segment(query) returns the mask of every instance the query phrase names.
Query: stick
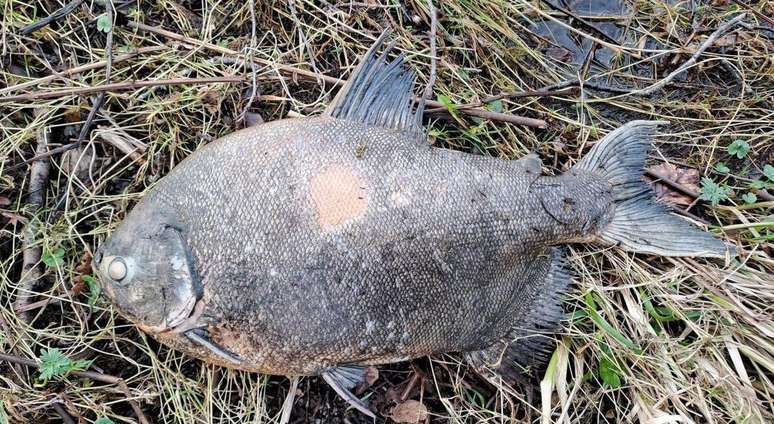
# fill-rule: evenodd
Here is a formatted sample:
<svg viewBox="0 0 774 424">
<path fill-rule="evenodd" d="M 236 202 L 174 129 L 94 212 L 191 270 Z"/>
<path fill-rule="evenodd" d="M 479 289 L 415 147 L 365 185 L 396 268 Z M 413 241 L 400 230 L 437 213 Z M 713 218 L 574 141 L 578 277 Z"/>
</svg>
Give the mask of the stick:
<svg viewBox="0 0 774 424">
<path fill-rule="evenodd" d="M 458 109 L 477 108 L 492 102 L 503 99 L 507 99 L 527 97 L 548 97 L 569 94 L 575 89 L 573 88 L 566 88 L 560 90 L 544 91 L 540 90 L 536 91 L 510 92 L 501 93 L 497 95 L 489 96 L 478 102 L 458 105 L 456 106 Z M 426 113 L 435 113 L 445 111 L 445 107 L 440 108 L 435 108 L 426 110 Z"/>
<path fill-rule="evenodd" d="M 127 399 L 138 418 L 141 424 L 150 424 L 150 423 L 135 400 L 131 399 L 131 393 L 123 379 L 115 376 L 89 371 L 73 371 L 69 373 L 78 377 L 85 378 L 104 383 L 117 385 L 128 398 Z M 0 361 L 4 361 L 27 366 L 35 368 L 39 368 L 40 364 L 33 360 L 27 359 L 12 355 L 0 353 Z"/>
<path fill-rule="evenodd" d="M 70 416 L 62 406 L 58 399 L 55 399 L 52 403 L 53 408 L 62 419 L 64 424 L 76 424 L 72 417 Z"/>
<path fill-rule="evenodd" d="M 247 102 L 238 120 L 244 122 L 251 105 L 257 94 L 257 71 L 255 66 L 254 55 L 257 43 L 256 38 L 257 26 L 255 8 L 255 0 L 250 0 L 249 4 L 251 20 L 251 28 L 250 51 L 249 55 L 251 71 L 251 92 Z"/>
<path fill-rule="evenodd" d="M 104 67 L 108 64 L 106 60 L 99 61 L 76 67 L 60 72 L 11 86 L 0 89 L 0 95 L 19 90 L 71 76 L 76 75 L 91 70 L 99 69 Z M 115 64 L 129 59 L 142 54 L 160 51 L 168 49 L 168 46 L 152 46 L 139 48 L 123 55 L 116 56 L 111 63 Z"/>
<path fill-rule="evenodd" d="M 426 103 L 432 94 L 434 85 L 437 77 L 437 49 L 436 45 L 437 31 L 437 11 L 432 0 L 428 0 L 428 9 L 431 19 L 430 32 L 429 36 L 431 60 L 431 66 L 430 73 L 427 84 L 425 88 L 421 99 L 419 103 L 418 110 L 420 113 L 424 113 Z"/>
<path fill-rule="evenodd" d="M 632 94 L 641 95 L 648 95 L 662 88 L 680 74 L 695 64 L 700 56 L 710 47 L 714 44 L 716 40 L 735 26 L 745 18 L 746 14 L 742 13 L 715 30 L 691 57 L 690 59 L 664 78 L 648 87 L 638 90 L 633 91 Z"/>
<path fill-rule="evenodd" d="M 33 299 L 36 286 L 42 275 L 38 265 L 41 259 L 42 250 L 40 246 L 35 244 L 35 240 L 38 230 L 37 220 L 33 217 L 29 219 L 23 229 L 22 252 L 22 270 L 16 299 L 14 303 L 14 309 L 24 311 L 19 313 L 19 317 L 25 322 L 29 323 L 31 319 L 30 314 L 24 309 Z M 33 213 L 40 211 L 45 203 L 45 195 L 49 174 L 49 164 L 47 160 L 38 160 L 33 162 L 30 171 L 29 187 L 27 193 L 27 203 L 32 206 Z M 36 155 L 46 152 L 48 144 L 48 127 L 41 124 L 37 131 Z M 45 112 L 41 109 L 35 109 L 36 118 L 40 118 Z"/>
<path fill-rule="evenodd" d="M 22 35 L 26 35 L 59 20 L 64 18 L 75 10 L 80 5 L 85 1 L 83 0 L 74 0 L 56 11 L 49 16 L 22 28 L 19 32 Z"/>
<path fill-rule="evenodd" d="M 126 24 L 130 27 L 160 35 L 173 40 L 179 41 L 186 44 L 197 46 L 228 56 L 238 56 L 238 52 L 222 47 L 213 44 L 183 36 L 167 30 L 135 22 L 129 22 Z M 547 128 L 547 122 L 543 120 L 501 113 L 497 113 L 479 109 L 463 109 L 461 112 L 468 115 L 517 124 L 537 128 Z M 292 75 L 296 75 L 315 80 L 319 79 L 325 82 L 339 86 L 343 86 L 346 81 L 337 78 L 319 74 L 302 69 L 286 65 L 276 63 L 260 58 L 254 58 L 255 62 L 266 66 L 273 67 L 281 72 Z M 445 107 L 442 103 L 428 99 L 425 104 L 435 108 Z M 421 101 L 415 96 L 414 101 Z"/>
<path fill-rule="evenodd" d="M 597 33 L 604 39 L 612 44 L 619 45 L 619 42 L 610 36 L 599 28 L 594 24 L 579 16 L 575 14 L 571 11 L 567 9 L 560 6 L 556 5 L 551 2 L 547 0 L 541 0 L 547 4 L 550 8 L 562 13 L 569 17 L 573 18 L 588 28 L 592 30 Z"/>
<path fill-rule="evenodd" d="M 246 78 L 239 76 L 224 76 L 220 77 L 194 78 L 181 78 L 158 80 L 130 81 L 93 86 L 54 90 L 10 96 L 0 98 L 0 103 L 16 101 L 22 101 L 48 99 L 70 96 L 78 96 L 87 95 L 104 92 L 115 92 L 135 90 L 139 88 L 170 85 L 203 84 L 227 82 L 242 82 Z"/>
<path fill-rule="evenodd" d="M 760 12 L 751 5 L 746 3 L 746 2 L 738 0 L 731 0 L 735 3 L 743 7 L 751 12 L 761 19 L 765 20 L 767 22 L 771 25 L 774 25 L 774 19 L 771 18 L 767 16 Z"/>
</svg>

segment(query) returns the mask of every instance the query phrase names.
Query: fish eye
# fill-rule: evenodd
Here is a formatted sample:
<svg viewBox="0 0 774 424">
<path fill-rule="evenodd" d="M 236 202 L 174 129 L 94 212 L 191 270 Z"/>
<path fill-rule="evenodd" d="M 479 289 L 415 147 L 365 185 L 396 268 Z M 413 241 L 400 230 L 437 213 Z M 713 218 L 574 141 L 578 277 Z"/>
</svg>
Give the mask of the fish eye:
<svg viewBox="0 0 774 424">
<path fill-rule="evenodd" d="M 124 260 L 119 257 L 115 257 L 110 263 L 108 267 L 108 276 L 113 280 L 119 282 L 125 278 L 127 274 L 127 266 Z"/>
</svg>

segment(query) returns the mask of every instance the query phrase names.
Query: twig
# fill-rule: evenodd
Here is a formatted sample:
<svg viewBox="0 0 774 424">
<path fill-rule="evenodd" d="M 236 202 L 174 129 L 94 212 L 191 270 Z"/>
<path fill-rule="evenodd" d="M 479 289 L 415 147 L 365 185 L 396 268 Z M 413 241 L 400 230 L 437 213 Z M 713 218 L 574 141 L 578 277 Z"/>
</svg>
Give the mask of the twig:
<svg viewBox="0 0 774 424">
<path fill-rule="evenodd" d="M 238 52 L 227 48 L 177 34 L 167 30 L 135 22 L 128 22 L 127 26 L 157 34 L 183 43 L 200 47 L 229 56 L 239 56 Z M 462 113 L 473 116 L 537 128 L 547 128 L 547 122 L 543 120 L 501 113 L 497 113 L 479 109 L 462 109 Z M 261 58 L 254 58 L 255 62 L 267 66 L 272 67 L 283 73 L 300 76 L 315 80 L 320 79 L 324 82 L 343 87 L 346 81 L 337 78 L 319 74 L 302 69 L 269 61 Z M 425 105 L 435 108 L 445 107 L 442 103 L 428 99 Z M 415 97 L 415 101 L 419 102 L 421 98 Z M 232 77 L 242 81 L 241 77 Z"/>
<path fill-rule="evenodd" d="M 65 145 L 37 154 L 31 158 L 24 161 L 18 164 L 8 167 L 7 170 L 8 173 L 21 168 L 25 166 L 30 163 L 44 159 L 59 153 L 62 153 L 79 146 L 76 142 Z"/>
<path fill-rule="evenodd" d="M 646 170 L 646 174 L 656 180 L 656 182 L 662 183 L 693 198 L 698 198 L 700 195 L 696 192 L 682 184 L 660 173 L 654 171 L 650 169 Z"/>
<path fill-rule="evenodd" d="M 426 103 L 432 94 L 434 85 L 437 77 L 437 48 L 436 44 L 437 40 L 437 11 L 433 3 L 433 0 L 428 0 L 428 11 L 431 21 L 429 37 L 431 60 L 431 66 L 430 73 L 427 84 L 425 88 L 421 99 L 419 103 L 418 110 L 420 114 L 424 113 Z"/>
<path fill-rule="evenodd" d="M 615 45 L 619 45 L 619 41 L 613 38 L 599 28 L 594 24 L 583 18 L 575 14 L 570 10 L 554 4 L 547 0 L 542 0 L 542 2 L 546 3 L 550 8 L 562 13 L 563 14 L 574 19 L 595 32 L 607 41 Z"/>
<path fill-rule="evenodd" d="M 641 95 L 648 95 L 662 88 L 680 74 L 695 64 L 700 56 L 710 47 L 714 44 L 716 40 L 735 26 L 745 18 L 746 14 L 742 13 L 718 28 L 711 34 L 691 57 L 690 59 L 664 78 L 648 87 L 633 91 L 632 94 Z"/>
<path fill-rule="evenodd" d="M 738 0 L 731 0 L 735 3 L 743 7 L 754 14 L 761 19 L 765 20 L 767 22 L 771 25 L 774 25 L 774 19 L 767 16 L 756 9 L 751 5 L 745 2 Z"/>
<path fill-rule="evenodd" d="M 255 66 L 254 55 L 257 42 L 256 38 L 257 26 L 257 22 L 255 10 L 255 0 L 250 0 L 249 4 L 251 20 L 251 33 L 249 57 L 249 61 L 251 69 L 251 93 L 243 110 L 238 120 L 244 122 L 246 116 L 257 94 L 257 71 Z"/>
<path fill-rule="evenodd" d="M 19 90 L 71 76 L 76 75 L 91 70 L 103 68 L 107 65 L 107 60 L 102 60 L 73 68 L 29 81 L 0 89 L 0 95 Z M 142 54 L 155 52 L 169 49 L 169 46 L 152 46 L 139 48 L 131 52 L 113 58 L 112 63 L 115 64 L 132 58 Z"/>
<path fill-rule="evenodd" d="M 299 41 L 302 45 L 306 47 L 307 53 L 309 57 L 309 62 L 310 66 L 315 73 L 319 75 L 320 73 L 316 65 L 316 61 L 310 44 L 307 39 L 300 22 L 299 18 L 298 18 L 294 0 L 288 0 L 288 6 L 291 13 L 293 19 L 298 31 Z"/>
<path fill-rule="evenodd" d="M 567 88 L 560 90 L 540 91 L 507 92 L 487 97 L 478 102 L 456 105 L 457 109 L 477 108 L 492 102 L 503 99 L 507 99 L 527 97 L 548 97 L 568 94 L 574 90 L 574 88 Z M 444 107 L 440 108 L 427 109 L 425 113 L 435 113 L 448 110 Z"/>
<path fill-rule="evenodd" d="M 93 86 L 53 90 L 3 97 L 0 98 L 0 103 L 16 101 L 23 101 L 58 98 L 69 96 L 78 96 L 87 95 L 104 92 L 116 92 L 134 90 L 145 87 L 194 84 L 203 84 L 227 82 L 242 82 L 246 78 L 239 76 L 224 76 L 222 77 L 190 78 L 181 78 L 157 80 L 133 81 L 105 84 Z"/>
<path fill-rule="evenodd" d="M 21 310 L 32 301 L 36 286 L 42 275 L 38 266 L 41 259 L 42 249 L 35 241 L 38 230 L 38 220 L 33 217 L 26 224 L 23 230 L 22 253 L 22 270 L 16 299 L 14 305 L 14 310 Z M 42 209 L 45 202 L 46 187 L 49 175 L 49 164 L 47 160 L 37 160 L 31 165 L 27 201 L 32 208 L 32 214 L 36 213 Z M 40 125 L 37 132 L 36 154 L 40 155 L 47 151 L 48 141 L 48 126 Z M 30 322 L 30 314 L 25 311 L 19 313 L 19 318 L 26 322 Z M 40 120 L 45 112 L 41 109 L 35 109 L 35 118 Z"/>
<path fill-rule="evenodd" d="M 22 35 L 26 35 L 59 20 L 64 18 L 71 13 L 85 1 L 83 0 L 74 0 L 64 6 L 45 18 L 26 26 L 18 32 Z"/>
<path fill-rule="evenodd" d="M 111 25 L 109 30 L 106 35 L 105 51 L 106 55 L 105 75 L 106 83 L 109 84 L 111 79 L 112 65 L 112 54 L 114 19 L 114 12 L 112 0 L 106 0 L 105 5 L 106 16 Z M 85 141 L 90 131 L 93 122 L 97 114 L 104 103 L 106 96 L 106 92 L 99 92 L 98 97 L 94 102 L 85 122 L 82 126 L 75 144 L 79 146 Z M 54 208 L 54 210 L 58 210 L 61 204 L 69 199 L 71 187 L 71 179 L 68 179 L 68 183 L 64 192 Z"/>
<path fill-rule="evenodd" d="M 58 399 L 53 399 L 52 406 L 57 413 L 61 418 L 64 424 L 76 424 L 72 417 L 65 410 Z"/>
<path fill-rule="evenodd" d="M 135 400 L 131 399 L 131 392 L 123 379 L 115 376 L 96 372 L 86 371 L 72 371 L 70 374 L 80 377 L 104 383 L 117 385 L 122 392 L 127 396 L 127 399 L 141 424 L 150 424 L 150 422 L 146 417 Z M 0 361 L 4 361 L 16 364 L 23 365 L 35 368 L 39 368 L 40 364 L 33 360 L 3 353 L 0 353 Z"/>
<path fill-rule="evenodd" d="M 562 81 L 542 88 L 538 91 L 543 91 L 558 90 L 566 88 L 582 86 L 585 88 L 589 88 L 597 90 L 620 94 L 628 94 L 632 92 L 632 89 L 628 88 L 622 88 L 612 87 L 605 84 L 600 84 L 589 81 L 598 77 L 592 77 L 588 80 L 580 81 L 578 78 Z"/>
</svg>

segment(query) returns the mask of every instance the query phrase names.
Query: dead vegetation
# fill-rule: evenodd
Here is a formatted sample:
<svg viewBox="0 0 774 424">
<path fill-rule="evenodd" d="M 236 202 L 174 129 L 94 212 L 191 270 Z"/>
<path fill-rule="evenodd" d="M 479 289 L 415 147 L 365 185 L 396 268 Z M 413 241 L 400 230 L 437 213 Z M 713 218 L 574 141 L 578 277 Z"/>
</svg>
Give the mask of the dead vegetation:
<svg viewBox="0 0 774 424">
<path fill-rule="evenodd" d="M 440 146 L 510 159 L 538 151 L 550 172 L 560 172 L 580 157 L 597 138 L 631 118 L 670 120 L 657 141 L 648 178 L 659 181 L 658 194 L 681 214 L 717 233 L 739 249 L 732 261 L 655 258 L 575 245 L 570 251 L 576 286 L 567 304 L 569 314 L 549 368 L 537 392 L 484 381 L 452 354 L 381 367 L 376 382 L 362 393 L 384 417 L 441 422 L 547 422 L 760 423 L 774 420 L 774 258 L 774 167 L 774 78 L 771 2 L 666 2 L 650 0 L 565 2 L 462 0 L 437 3 L 437 77 L 427 116 L 431 141 Z M 143 415 L 152 422 L 279 422 L 290 380 L 237 372 L 203 364 L 157 344 L 114 314 L 98 293 L 87 266 L 91 252 L 148 187 L 199 146 L 247 124 L 320 113 L 373 40 L 388 29 L 424 84 L 431 75 L 430 9 L 425 1 L 313 2 L 254 2 L 218 1 L 74 2 L 68 13 L 54 13 L 65 5 L 57 1 L 0 0 L 0 253 L 0 422 L 93 421 L 133 422 Z M 298 381 L 290 421 L 364 422 L 315 377 Z M 51 347 L 64 353 L 57 375 L 45 382 L 32 366 Z M 51 168 L 42 186 L 37 169 L 42 162 Z M 28 267 L 41 270 L 31 286 Z M 53 15 L 46 25 L 23 29 Z M 89 360 L 87 371 L 77 367 L 81 360 Z"/>
</svg>

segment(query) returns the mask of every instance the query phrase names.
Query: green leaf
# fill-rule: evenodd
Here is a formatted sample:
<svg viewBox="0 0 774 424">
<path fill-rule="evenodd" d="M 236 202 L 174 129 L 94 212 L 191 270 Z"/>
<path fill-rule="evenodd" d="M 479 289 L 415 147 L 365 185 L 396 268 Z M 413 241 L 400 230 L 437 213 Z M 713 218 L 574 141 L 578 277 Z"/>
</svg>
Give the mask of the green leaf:
<svg viewBox="0 0 774 424">
<path fill-rule="evenodd" d="M 110 418 L 104 417 L 100 417 L 93 423 L 96 424 L 116 424 Z"/>
<path fill-rule="evenodd" d="M 765 183 L 761 180 L 754 180 L 749 183 L 750 188 L 752 188 L 757 190 L 761 190 L 764 189 L 765 185 Z"/>
<path fill-rule="evenodd" d="M 102 32 L 107 33 L 111 32 L 112 26 L 112 22 L 109 17 L 105 14 L 101 15 L 97 18 L 97 29 Z"/>
<path fill-rule="evenodd" d="M 90 365 L 91 361 L 83 360 L 73 361 L 67 357 L 57 348 L 49 348 L 40 355 L 39 376 L 39 380 L 45 383 L 52 378 L 59 377 L 63 377 L 73 371 L 86 369 Z"/>
<path fill-rule="evenodd" d="M 89 275 L 83 276 L 83 280 L 89 288 L 88 304 L 93 307 L 95 304 L 101 293 L 101 286 L 93 276 Z"/>
<path fill-rule="evenodd" d="M 771 164 L 766 164 L 763 168 L 763 172 L 766 177 L 771 181 L 774 182 L 774 166 L 770 165 Z"/>
<path fill-rule="evenodd" d="M 437 97 L 438 102 L 442 103 L 445 108 L 451 112 L 456 111 L 459 107 L 453 103 L 449 97 L 441 94 L 440 93 Z"/>
<path fill-rule="evenodd" d="M 720 173 L 722 174 L 726 174 L 729 173 L 730 170 L 724 162 L 718 162 L 715 166 L 715 170 Z"/>
<path fill-rule="evenodd" d="M 42 256 L 42 260 L 46 266 L 53 268 L 63 265 L 64 260 L 63 260 L 65 252 L 61 247 L 57 248 L 52 251 L 49 247 L 45 247 Z"/>
<path fill-rule="evenodd" d="M 596 310 L 596 304 L 592 292 L 588 292 L 585 296 L 585 299 L 589 316 L 596 325 L 620 343 L 634 352 L 638 354 L 642 352 L 641 348 L 606 321 Z"/>
<path fill-rule="evenodd" d="M 705 177 L 701 179 L 700 199 L 709 201 L 714 207 L 722 201 L 728 200 L 728 196 L 731 189 L 724 185 L 720 185 L 709 178 Z"/>
<path fill-rule="evenodd" d="M 742 140 L 736 140 L 728 146 L 727 150 L 730 155 L 735 155 L 737 158 L 742 159 L 747 156 L 750 150 L 750 147 L 748 143 Z"/>
<path fill-rule="evenodd" d="M 753 204 L 757 201 L 757 197 L 754 193 L 750 192 L 743 194 L 742 196 L 742 200 L 747 204 Z"/>
<path fill-rule="evenodd" d="M 487 109 L 493 112 L 501 113 L 504 109 L 502 100 L 495 100 L 495 101 L 488 103 L 486 106 Z"/>
<path fill-rule="evenodd" d="M 617 368 L 613 362 L 605 358 L 601 358 L 599 364 L 599 374 L 604 384 L 614 389 L 621 387 L 621 379 Z"/>
</svg>

